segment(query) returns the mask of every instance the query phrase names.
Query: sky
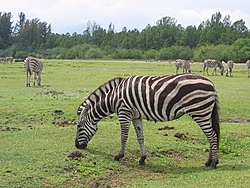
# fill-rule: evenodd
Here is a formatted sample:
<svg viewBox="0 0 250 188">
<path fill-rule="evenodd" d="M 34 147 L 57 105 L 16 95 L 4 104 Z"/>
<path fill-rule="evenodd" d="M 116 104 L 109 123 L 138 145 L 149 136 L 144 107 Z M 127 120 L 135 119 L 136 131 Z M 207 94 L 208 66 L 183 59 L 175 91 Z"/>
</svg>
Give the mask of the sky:
<svg viewBox="0 0 250 188">
<path fill-rule="evenodd" d="M 152 26 L 156 25 L 156 22 L 166 16 L 177 19 L 177 24 L 181 24 L 184 28 L 191 25 L 199 26 L 199 24 L 211 18 L 211 16 L 217 12 L 222 13 L 222 20 L 226 15 L 230 15 L 230 19 L 232 23 L 241 19 L 245 20 L 245 24 L 250 30 L 250 14 L 249 10 L 250 2 L 249 0 L 239 0 L 235 1 L 223 0 L 0 0 L 0 12 L 12 13 L 12 21 L 15 23 L 19 18 L 18 14 L 22 12 L 26 15 L 26 19 L 32 20 L 32 19 L 37 18 L 42 22 L 46 22 L 47 24 L 51 24 L 53 33 L 65 34 L 70 33 L 71 34 L 75 32 L 81 34 L 87 27 L 88 22 L 99 24 L 102 28 L 107 29 L 110 23 L 113 24 L 116 32 L 120 32 L 125 27 L 129 30 L 137 29 L 140 31 L 145 28 L 149 24 Z"/>
</svg>

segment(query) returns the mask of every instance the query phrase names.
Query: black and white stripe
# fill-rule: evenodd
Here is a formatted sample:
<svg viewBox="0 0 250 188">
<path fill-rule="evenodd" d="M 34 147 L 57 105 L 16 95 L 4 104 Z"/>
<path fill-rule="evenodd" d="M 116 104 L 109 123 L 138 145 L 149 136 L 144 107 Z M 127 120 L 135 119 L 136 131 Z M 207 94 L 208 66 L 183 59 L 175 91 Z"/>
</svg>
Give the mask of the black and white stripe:
<svg viewBox="0 0 250 188">
<path fill-rule="evenodd" d="M 178 59 L 176 61 L 175 59 L 176 73 L 177 74 L 178 74 L 178 70 L 179 68 L 183 69 L 183 73 L 191 73 L 190 62 L 188 60 Z"/>
<path fill-rule="evenodd" d="M 226 66 L 226 76 L 228 77 L 229 75 L 229 77 L 233 76 L 232 73 L 233 68 L 234 66 L 234 62 L 232 60 L 228 60 L 230 61 L 227 61 Z"/>
<path fill-rule="evenodd" d="M 139 164 L 145 164 L 146 154 L 144 145 L 144 141 L 142 119 L 157 121 L 170 121 L 178 118 L 187 113 L 200 127 L 209 140 L 210 148 L 209 158 L 205 165 L 215 168 L 218 163 L 218 152 L 220 131 L 219 122 L 219 109 L 218 98 L 213 83 L 208 79 L 200 75 L 188 74 L 181 74 L 170 76 L 134 76 L 126 78 L 117 78 L 112 80 L 101 86 L 88 97 L 79 107 L 77 111 L 78 117 L 78 123 L 75 143 L 76 147 L 81 149 L 85 148 L 97 130 L 97 123 L 104 117 L 113 113 L 117 113 L 121 128 L 121 149 L 114 159 L 118 160 L 124 156 L 125 152 L 125 147 L 128 136 L 130 122 L 133 122 L 141 150 L 141 158 Z"/>
<path fill-rule="evenodd" d="M 31 77 L 33 73 L 34 75 L 34 84 L 32 85 L 35 85 L 35 79 L 40 87 L 41 83 L 41 74 L 43 69 L 43 65 L 41 61 L 33 57 L 28 57 L 24 60 L 25 72 L 26 70 L 27 81 L 26 86 L 29 87 L 30 87 L 30 77 Z"/>
<path fill-rule="evenodd" d="M 250 78 L 250 60 L 247 60 L 246 65 L 248 72 L 248 78 Z"/>
<path fill-rule="evenodd" d="M 204 61 L 203 70 L 203 76 L 205 73 L 205 69 L 208 76 L 209 75 L 208 70 L 210 68 L 214 68 L 213 73 L 211 74 L 216 75 L 217 75 L 216 73 L 216 69 L 218 66 L 220 70 L 220 74 L 223 75 L 224 71 L 224 67 L 221 61 L 213 59 L 207 59 Z"/>
</svg>

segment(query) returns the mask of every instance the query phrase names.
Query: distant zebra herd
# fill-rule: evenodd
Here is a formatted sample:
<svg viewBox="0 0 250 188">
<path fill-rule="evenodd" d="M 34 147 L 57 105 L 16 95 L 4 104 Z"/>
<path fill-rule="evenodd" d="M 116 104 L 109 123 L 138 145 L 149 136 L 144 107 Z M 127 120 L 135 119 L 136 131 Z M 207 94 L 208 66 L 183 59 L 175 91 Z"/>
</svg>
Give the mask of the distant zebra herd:
<svg viewBox="0 0 250 188">
<path fill-rule="evenodd" d="M 13 57 L 9 56 L 11 57 L 0 57 L 0 62 L 4 64 L 9 63 L 7 62 L 12 63 L 13 61 Z"/>
<path fill-rule="evenodd" d="M 233 73 L 234 63 L 232 60 L 227 61 L 227 63 L 223 61 L 221 61 L 214 59 L 205 59 L 203 63 L 203 75 L 205 75 L 205 71 L 208 77 L 209 75 L 208 70 L 209 68 L 213 68 L 212 76 L 213 75 L 217 75 L 217 73 L 216 71 L 218 67 L 220 70 L 220 74 L 223 75 L 226 68 L 226 77 L 231 77 L 233 76 L 232 71 Z M 177 59 L 176 61 L 175 59 L 176 74 L 178 74 L 178 70 L 183 68 L 183 72 L 181 73 L 191 73 L 190 62 L 190 61 L 182 59 Z M 249 59 L 246 63 L 247 68 L 248 72 L 248 78 L 250 78 L 250 61 Z"/>
</svg>

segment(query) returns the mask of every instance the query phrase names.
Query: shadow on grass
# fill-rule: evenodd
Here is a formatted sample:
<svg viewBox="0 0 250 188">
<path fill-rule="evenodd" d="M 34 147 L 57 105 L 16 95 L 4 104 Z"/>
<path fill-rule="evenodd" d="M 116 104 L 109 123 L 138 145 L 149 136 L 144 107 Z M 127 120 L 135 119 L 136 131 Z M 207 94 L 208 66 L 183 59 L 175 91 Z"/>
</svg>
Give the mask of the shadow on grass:
<svg viewBox="0 0 250 188">
<path fill-rule="evenodd" d="M 129 169 L 137 170 L 139 169 L 143 171 L 154 173 L 161 173 L 166 174 L 164 173 L 179 174 L 187 174 L 197 172 L 220 171 L 232 171 L 237 172 L 246 171 L 250 169 L 250 165 L 248 164 L 223 164 L 221 163 L 217 165 L 217 169 L 213 170 L 209 167 L 204 167 L 206 166 L 202 164 L 199 166 L 194 166 L 198 164 L 193 163 L 193 167 L 190 161 L 189 163 L 187 158 L 187 166 L 181 166 L 177 164 L 177 165 L 172 162 L 169 162 L 168 164 L 160 163 L 155 164 L 154 160 L 155 159 L 151 157 L 149 162 L 148 160 L 144 166 L 142 166 L 138 164 L 139 158 L 135 158 L 131 156 L 133 155 L 129 154 L 124 157 L 119 161 L 120 165 Z M 87 148 L 84 150 L 86 151 L 97 156 L 102 157 L 109 158 L 110 160 L 114 160 L 114 155 L 101 151 L 95 149 Z"/>
</svg>

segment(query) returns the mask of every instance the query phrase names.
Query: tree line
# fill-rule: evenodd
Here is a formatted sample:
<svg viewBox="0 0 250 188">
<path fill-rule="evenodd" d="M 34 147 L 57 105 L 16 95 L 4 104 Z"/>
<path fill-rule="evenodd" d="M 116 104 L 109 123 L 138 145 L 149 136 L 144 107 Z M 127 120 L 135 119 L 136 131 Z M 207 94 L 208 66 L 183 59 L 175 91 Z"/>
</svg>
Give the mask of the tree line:
<svg viewBox="0 0 250 188">
<path fill-rule="evenodd" d="M 221 13 L 217 12 L 211 16 L 211 19 L 204 21 L 197 26 L 190 25 L 185 28 L 174 18 L 166 16 L 156 21 L 156 24 L 152 26 L 149 24 L 142 30 L 135 29 L 129 30 L 125 27 L 119 32 L 115 32 L 115 27 L 111 22 L 106 29 L 101 27 L 98 23 L 89 21 L 86 27 L 81 34 L 77 33 L 70 34 L 70 33 L 63 34 L 53 33 L 51 24 L 41 21 L 37 18 L 31 19 L 27 19 L 25 14 L 22 12 L 18 14 L 19 17 L 14 26 L 12 19 L 12 13 L 0 12 L 0 57 L 9 56 L 16 58 L 23 58 L 29 55 L 40 57 L 45 54 L 54 59 L 98 59 L 96 58 L 116 59 L 173 60 L 179 58 L 197 61 L 202 61 L 208 58 L 213 58 L 226 61 L 230 59 L 236 62 L 244 62 L 250 58 L 250 33 L 243 19 L 239 20 L 232 23 L 228 14 L 223 18 Z"/>
</svg>

